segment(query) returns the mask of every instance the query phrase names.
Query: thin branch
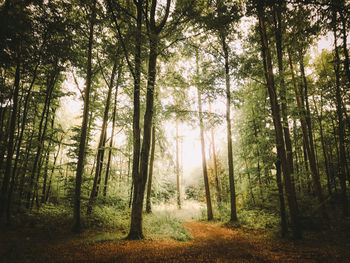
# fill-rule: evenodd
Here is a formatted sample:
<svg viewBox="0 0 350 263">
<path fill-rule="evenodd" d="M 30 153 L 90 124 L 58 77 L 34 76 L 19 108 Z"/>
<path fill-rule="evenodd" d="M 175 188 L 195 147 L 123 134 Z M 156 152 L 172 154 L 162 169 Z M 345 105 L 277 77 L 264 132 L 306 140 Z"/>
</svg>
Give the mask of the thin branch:
<svg viewBox="0 0 350 263">
<path fill-rule="evenodd" d="M 80 88 L 77 80 L 75 75 L 73 71 L 72 72 L 73 79 L 74 81 L 76 86 L 80 93 L 84 102 L 85 98 L 84 100 L 84 94 L 82 90 Z"/>
<path fill-rule="evenodd" d="M 98 52 L 97 53 L 97 58 L 99 67 L 103 78 L 108 88 L 110 88 L 109 85 L 108 81 L 105 76 L 104 72 L 102 68 L 101 63 Z"/>
<path fill-rule="evenodd" d="M 121 32 L 120 28 L 115 15 L 112 7 L 111 0 L 105 0 L 107 1 L 107 5 L 110 10 L 110 11 L 112 15 L 113 22 L 115 23 L 120 41 L 122 46 L 127 63 L 130 71 L 133 76 L 134 80 L 136 78 L 135 74 L 134 69 L 129 59 L 129 58 L 126 46 L 123 38 Z M 137 0 L 133 0 L 135 1 Z"/>
</svg>

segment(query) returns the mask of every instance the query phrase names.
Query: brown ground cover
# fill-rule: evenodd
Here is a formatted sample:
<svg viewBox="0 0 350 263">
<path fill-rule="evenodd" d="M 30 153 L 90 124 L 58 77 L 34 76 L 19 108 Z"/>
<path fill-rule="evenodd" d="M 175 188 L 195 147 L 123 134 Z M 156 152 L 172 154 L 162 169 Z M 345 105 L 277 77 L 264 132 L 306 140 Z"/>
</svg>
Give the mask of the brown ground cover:
<svg viewBox="0 0 350 263">
<path fill-rule="evenodd" d="M 193 240 L 186 242 L 181 242 L 170 240 L 147 240 L 133 241 L 119 240 L 90 243 L 81 242 L 81 238 L 88 239 L 88 235 L 68 238 L 56 236 L 46 237 L 32 235 L 30 239 L 25 238 L 21 244 L 14 245 L 14 237 L 8 236 L 7 240 L 1 237 L 0 262 L 306 262 L 350 262 L 350 244 L 336 245 L 332 246 L 329 242 L 302 241 L 294 242 L 269 237 L 264 232 L 242 228 L 234 229 L 201 222 L 194 222 L 183 223 L 193 236 Z M 17 240 L 21 236 L 18 232 Z"/>
</svg>

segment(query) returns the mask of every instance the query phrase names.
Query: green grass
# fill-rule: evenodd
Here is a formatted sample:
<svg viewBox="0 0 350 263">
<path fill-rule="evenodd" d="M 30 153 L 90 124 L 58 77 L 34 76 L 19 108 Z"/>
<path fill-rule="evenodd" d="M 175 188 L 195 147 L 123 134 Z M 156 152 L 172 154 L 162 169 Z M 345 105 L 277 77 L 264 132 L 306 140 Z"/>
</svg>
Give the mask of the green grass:
<svg viewBox="0 0 350 263">
<path fill-rule="evenodd" d="M 94 207 L 91 215 L 87 217 L 85 214 L 86 209 L 82 208 L 82 223 L 84 231 L 89 235 L 81 235 L 82 243 L 94 243 L 120 240 L 126 237 L 128 233 L 130 224 L 130 209 L 124 209 L 119 206 L 99 204 Z M 18 230 L 22 226 L 31 228 L 35 232 L 41 232 L 50 233 L 53 237 L 57 233 L 69 233 L 71 229 L 73 220 L 72 213 L 72 208 L 66 205 L 57 205 L 47 204 L 38 209 L 26 214 L 17 222 Z M 146 239 L 172 239 L 180 241 L 186 241 L 192 239 L 191 235 L 184 227 L 181 223 L 181 220 L 172 215 L 170 211 L 156 211 L 151 214 L 143 214 L 143 228 Z"/>
<path fill-rule="evenodd" d="M 163 211 L 158 211 L 151 214 L 144 216 L 144 226 L 146 237 L 149 237 L 153 239 L 170 238 L 179 241 L 187 241 L 192 238 L 191 234 L 185 229 L 180 220 L 172 216 L 171 212 Z"/>
</svg>

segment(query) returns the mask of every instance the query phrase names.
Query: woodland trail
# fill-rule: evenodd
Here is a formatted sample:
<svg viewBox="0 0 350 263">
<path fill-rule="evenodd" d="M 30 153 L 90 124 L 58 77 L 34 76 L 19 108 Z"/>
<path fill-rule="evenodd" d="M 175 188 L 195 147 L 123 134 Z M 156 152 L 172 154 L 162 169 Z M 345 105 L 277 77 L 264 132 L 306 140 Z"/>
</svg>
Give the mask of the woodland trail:
<svg viewBox="0 0 350 263">
<path fill-rule="evenodd" d="M 106 241 L 92 244 L 84 243 L 59 242 L 42 246 L 41 252 L 37 251 L 32 251 L 32 256 L 25 257 L 18 261 L 2 261 L 0 258 L 0 262 L 117 262 L 138 262 L 249 262 L 350 262 L 349 251 L 335 247 L 318 243 L 307 244 L 303 241 L 295 242 L 269 238 L 263 233 L 259 231 L 241 228 L 233 229 L 222 227 L 207 223 L 192 221 L 183 224 L 191 232 L 193 239 L 188 242 L 182 242 L 171 240 L 150 240 L 128 241 L 123 240 L 111 241 Z"/>
<path fill-rule="evenodd" d="M 54 252 L 58 255 L 50 259 L 55 258 L 60 262 L 309 262 L 350 262 L 348 253 L 337 252 L 330 247 L 324 247 L 320 248 L 318 244 L 314 244 L 314 247 L 300 243 L 296 244 L 282 240 L 270 239 L 261 232 L 247 229 L 230 229 L 206 223 L 192 221 L 183 224 L 190 231 L 193 236 L 192 240 L 188 242 L 181 242 L 169 240 L 115 241 L 89 245 L 85 245 L 82 247 L 69 247 L 55 248 Z"/>
</svg>

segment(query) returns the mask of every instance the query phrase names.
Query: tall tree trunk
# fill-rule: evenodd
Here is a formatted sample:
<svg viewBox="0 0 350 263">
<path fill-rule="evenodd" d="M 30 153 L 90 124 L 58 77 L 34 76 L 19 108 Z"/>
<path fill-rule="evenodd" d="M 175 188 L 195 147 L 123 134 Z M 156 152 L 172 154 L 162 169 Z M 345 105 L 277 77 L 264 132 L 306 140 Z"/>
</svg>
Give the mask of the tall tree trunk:
<svg viewBox="0 0 350 263">
<path fill-rule="evenodd" d="M 147 189 L 146 206 L 146 211 L 147 213 L 151 213 L 152 212 L 151 201 L 152 180 L 153 176 L 153 166 L 154 162 L 155 146 L 155 125 L 153 125 L 152 128 L 152 133 L 151 138 L 152 136 L 151 147 L 151 151 L 149 167 L 149 172 Z"/>
<path fill-rule="evenodd" d="M 304 108 L 302 103 L 301 96 L 298 89 L 296 85 L 294 74 L 293 65 L 291 55 L 288 49 L 288 54 L 290 66 L 292 74 L 292 79 L 294 87 L 295 95 L 299 113 L 302 130 L 303 138 L 304 143 L 308 157 L 309 162 L 313 181 L 313 183 L 318 200 L 322 208 L 322 213 L 325 219 L 328 219 L 328 214 L 324 202 L 320 181 L 320 179 L 316 163 L 315 153 L 313 148 L 313 144 L 312 140 L 310 142 L 310 134 L 312 139 L 312 134 L 308 130 L 307 119 L 307 113 Z"/>
<path fill-rule="evenodd" d="M 322 118 L 323 106 L 322 99 L 323 97 L 321 93 L 321 106 L 320 113 L 319 113 L 316 102 L 314 97 L 313 97 L 316 115 L 317 115 L 317 119 L 319 124 L 320 134 L 321 143 L 322 149 L 325 165 L 326 174 L 327 178 L 327 182 L 328 194 L 330 195 L 332 194 L 330 176 L 330 171 L 328 158 L 325 144 L 323 131 Z"/>
<path fill-rule="evenodd" d="M 14 85 L 13 100 L 11 117 L 10 122 L 9 138 L 7 144 L 7 156 L 5 169 L 4 178 L 2 184 L 0 198 L 0 225 L 6 222 L 6 219 L 2 216 L 4 216 L 5 208 L 8 203 L 8 193 L 11 174 L 14 149 L 15 132 L 16 126 L 16 121 L 18 102 L 19 90 L 20 86 L 21 62 L 21 45 L 19 45 L 17 53 L 17 59 L 15 76 Z"/>
<path fill-rule="evenodd" d="M 277 160 L 276 164 L 275 162 L 276 170 L 276 180 L 278 188 L 280 208 L 281 228 L 281 236 L 284 237 L 286 236 L 288 228 L 287 227 L 286 213 L 285 209 L 285 205 L 283 189 L 281 174 L 281 164 L 279 160 Z"/>
<path fill-rule="evenodd" d="M 277 5 L 274 8 L 274 17 L 275 31 L 276 47 L 278 64 L 280 84 L 280 92 L 281 110 L 283 131 L 285 144 L 286 154 L 288 165 L 290 168 L 292 186 L 293 196 L 296 197 L 294 179 L 294 173 L 293 156 L 292 145 L 289 126 L 287 108 L 286 88 L 285 83 L 285 73 L 283 65 L 283 35 L 282 12 L 282 6 L 285 4 L 283 0 L 279 0 Z"/>
<path fill-rule="evenodd" d="M 350 62 L 349 55 L 347 47 L 347 22 L 346 18 L 342 12 L 340 12 L 342 21 L 342 37 L 343 41 L 342 44 L 344 55 L 344 65 L 345 71 L 348 81 L 349 85 L 350 83 Z"/>
<path fill-rule="evenodd" d="M 249 189 L 254 206 L 256 202 L 255 203 L 255 198 L 253 192 L 251 178 L 249 169 L 246 156 L 244 156 L 245 167 L 246 167 L 248 179 Z"/>
<path fill-rule="evenodd" d="M 96 197 L 97 197 L 98 193 L 98 187 L 100 184 L 104 159 L 105 147 L 107 129 L 108 121 L 108 117 L 113 86 L 114 81 L 118 63 L 119 63 L 117 59 L 114 63 L 112 71 L 107 95 L 105 108 L 104 113 L 102 126 L 101 130 L 100 137 L 97 154 L 96 163 L 96 168 L 94 180 L 87 209 L 87 215 L 90 215 L 92 211 L 92 207 Z"/>
<path fill-rule="evenodd" d="M 215 185 L 217 197 L 217 201 L 219 204 L 220 205 L 222 201 L 221 189 L 219 179 L 217 168 L 216 147 L 215 149 L 214 127 L 212 115 L 210 99 L 209 101 L 209 107 L 210 119 L 211 143 L 213 155 L 213 163 L 214 173 Z"/>
<path fill-rule="evenodd" d="M 122 67 L 122 63 L 120 63 L 118 71 L 118 75 L 117 80 L 115 91 L 114 102 L 112 122 L 112 129 L 110 143 L 110 148 L 108 154 L 108 158 L 106 168 L 105 182 L 104 183 L 103 196 L 106 197 L 107 193 L 107 189 L 110 171 L 111 161 L 112 153 L 112 149 L 114 141 L 114 137 L 116 118 L 117 110 L 117 106 L 118 90 L 121 79 Z"/>
<path fill-rule="evenodd" d="M 27 209 L 31 207 L 30 200 L 33 193 L 34 193 L 37 186 L 36 183 L 38 179 L 40 172 L 40 161 L 42 154 L 41 154 L 44 146 L 44 142 L 46 131 L 48 118 L 53 90 L 57 79 L 58 73 L 58 61 L 56 61 L 55 69 L 51 73 L 51 75 L 48 80 L 43 111 L 41 115 L 38 131 L 38 140 L 37 138 L 38 145 L 34 159 L 34 161 L 29 181 L 29 188 L 27 192 L 26 205 Z M 33 190 L 34 187 L 34 192 Z"/>
<path fill-rule="evenodd" d="M 255 120 L 254 114 L 254 110 L 252 110 L 253 118 L 253 126 L 254 130 L 255 142 L 257 150 L 256 152 L 257 162 L 257 174 L 259 186 L 259 189 L 260 197 L 262 201 L 263 204 L 265 200 L 264 199 L 262 185 L 261 175 L 260 160 L 260 152 L 258 144 L 258 129 Z"/>
<path fill-rule="evenodd" d="M 176 139 L 175 137 L 176 143 L 176 170 L 177 194 L 177 203 L 178 209 L 181 209 L 181 201 L 180 184 L 180 168 L 179 151 L 179 142 L 178 125 L 178 120 L 176 115 L 176 119 L 175 123 L 176 127 L 175 126 L 176 132 Z"/>
<path fill-rule="evenodd" d="M 58 148 L 55 155 L 54 154 L 54 159 L 52 167 L 50 172 L 50 176 L 48 184 L 46 193 L 45 194 L 44 201 L 42 202 L 46 203 L 48 201 L 51 189 L 52 182 L 52 178 L 54 173 L 57 161 L 61 148 L 62 142 L 64 137 L 63 134 L 58 144 Z"/>
<path fill-rule="evenodd" d="M 134 188 L 133 204 L 132 206 L 130 230 L 127 239 L 141 239 L 144 237 L 142 231 L 142 215 L 143 205 L 145 186 L 147 181 L 148 171 L 148 161 L 149 157 L 151 133 L 153 113 L 154 95 L 154 91 L 156 76 L 156 67 L 158 52 L 159 33 L 161 32 L 166 22 L 169 15 L 171 1 L 167 0 L 166 9 L 165 13 L 159 25 L 155 23 L 157 2 L 156 0 L 152 0 L 150 13 L 149 26 L 149 50 L 148 75 L 146 101 L 146 108 L 144 116 L 143 139 L 140 157 L 140 169 L 138 174 L 133 178 Z M 142 13 L 142 2 L 139 0 L 138 3 L 141 2 L 140 11 Z"/>
<path fill-rule="evenodd" d="M 300 149 L 300 147 L 298 147 L 297 133 L 297 129 L 296 122 L 295 118 L 293 118 L 293 137 L 294 143 L 295 155 L 295 161 L 296 175 L 296 179 L 295 183 L 298 183 L 298 188 L 300 193 L 302 189 L 301 186 L 301 180 L 299 168 L 299 153 L 298 149 Z"/>
<path fill-rule="evenodd" d="M 81 231 L 80 209 L 81 205 L 81 192 L 82 176 L 84 171 L 85 159 L 85 153 L 87 133 L 87 128 L 89 120 L 89 111 L 90 93 L 92 78 L 92 54 L 93 44 L 94 28 L 96 16 L 96 0 L 93 0 L 91 14 L 89 30 L 89 37 L 87 57 L 87 67 L 86 84 L 84 94 L 84 101 L 83 118 L 82 123 L 80 140 L 79 147 L 77 168 L 76 175 L 75 189 L 74 202 L 74 206 L 73 231 L 77 232 Z"/>
<path fill-rule="evenodd" d="M 37 203 L 37 208 L 39 208 L 38 192 L 39 190 L 39 179 L 42 168 L 45 158 L 46 151 L 44 151 L 45 144 L 45 140 L 50 113 L 50 105 L 51 103 L 52 87 L 48 102 L 47 103 L 47 107 L 44 126 L 41 135 L 39 134 L 40 139 L 39 140 L 39 145 L 37 150 L 37 154 L 35 157 L 35 162 L 37 159 L 37 169 L 35 180 L 33 187 L 34 187 L 32 194 L 32 200 L 29 207 L 31 210 L 33 207 L 35 197 L 36 199 Z M 40 154 L 41 155 L 38 157 L 38 161 L 37 158 L 39 152 Z M 27 195 L 27 197 L 27 203 L 29 200 Z M 28 207 L 28 202 L 27 205 Z"/>
<path fill-rule="evenodd" d="M 346 188 L 346 155 L 344 141 L 344 124 L 343 115 L 342 100 L 340 84 L 340 61 L 338 48 L 337 44 L 336 23 L 336 12 L 334 12 L 333 30 L 334 36 L 334 49 L 335 55 L 334 70 L 336 78 L 336 87 L 335 91 L 336 103 L 336 109 L 338 121 L 339 146 L 340 162 L 339 164 L 340 172 L 339 176 L 342 194 L 343 216 L 349 216 Z"/>
<path fill-rule="evenodd" d="M 201 151 L 202 155 L 202 168 L 204 180 L 206 198 L 207 208 L 207 217 L 208 221 L 212 220 L 213 218 L 212 206 L 211 201 L 210 190 L 208 176 L 206 160 L 205 148 L 204 135 L 204 129 L 202 111 L 201 94 L 200 87 L 197 87 L 198 105 L 199 109 L 198 113 L 199 117 L 200 131 Z"/>
<path fill-rule="evenodd" d="M 139 182 L 140 149 L 140 88 L 141 66 L 141 50 L 142 28 L 143 0 L 134 1 L 137 11 L 137 27 L 135 36 L 136 38 L 135 48 L 136 52 L 135 51 L 134 72 L 134 93 L 133 104 L 134 108 L 133 117 L 133 152 L 132 175 L 132 181 L 130 197 L 130 201 L 133 205 L 132 207 L 131 222 L 130 231 L 128 237 L 130 239 L 136 239 L 143 238 L 142 229 L 142 202 L 136 200 L 135 194 L 139 188 L 135 186 L 135 181 Z M 137 195 L 138 199 L 141 198 Z M 141 204 L 141 208 L 139 207 Z"/>
<path fill-rule="evenodd" d="M 42 190 L 41 202 L 44 203 L 45 201 L 46 194 L 47 188 L 48 169 L 49 158 L 50 154 L 50 149 L 54 133 L 52 132 L 51 136 L 50 137 L 49 143 L 47 151 L 45 167 L 44 179 L 43 183 Z M 54 123 L 56 114 L 54 109 L 53 111 L 53 117 L 51 123 L 51 127 L 52 131 L 54 128 Z"/>
<path fill-rule="evenodd" d="M 284 179 L 285 188 L 287 197 L 291 220 L 291 225 L 294 238 L 301 238 L 302 234 L 299 222 L 298 208 L 295 196 L 293 196 L 292 184 L 290 167 L 289 167 L 287 159 L 284 145 L 283 130 L 281 122 L 279 105 L 277 99 L 276 91 L 274 83 L 274 77 L 272 67 L 272 61 L 267 37 L 266 33 L 264 13 L 264 8 L 260 2 L 256 4 L 258 4 L 258 9 L 259 29 L 261 38 L 262 52 L 263 61 L 267 86 L 269 94 L 273 120 L 275 129 L 277 151 L 278 157 L 281 162 Z"/>
<path fill-rule="evenodd" d="M 34 137 L 35 129 L 36 115 L 37 115 L 35 110 L 32 126 L 33 128 L 29 137 L 29 141 L 27 141 L 24 161 L 19 172 L 20 174 L 19 192 L 18 195 L 19 202 L 18 207 L 21 207 L 22 203 L 24 188 L 25 178 L 29 161 L 33 141 Z"/>
<path fill-rule="evenodd" d="M 231 122 L 231 99 L 230 80 L 229 61 L 228 52 L 228 48 L 225 36 L 221 30 L 220 36 L 222 43 L 222 48 L 224 52 L 225 66 L 225 72 L 226 94 L 226 114 L 227 136 L 228 162 L 229 172 L 230 197 L 231 211 L 230 217 L 230 221 L 237 221 L 236 200 L 235 186 L 234 177 L 233 156 L 232 149 L 232 145 Z"/>
</svg>

